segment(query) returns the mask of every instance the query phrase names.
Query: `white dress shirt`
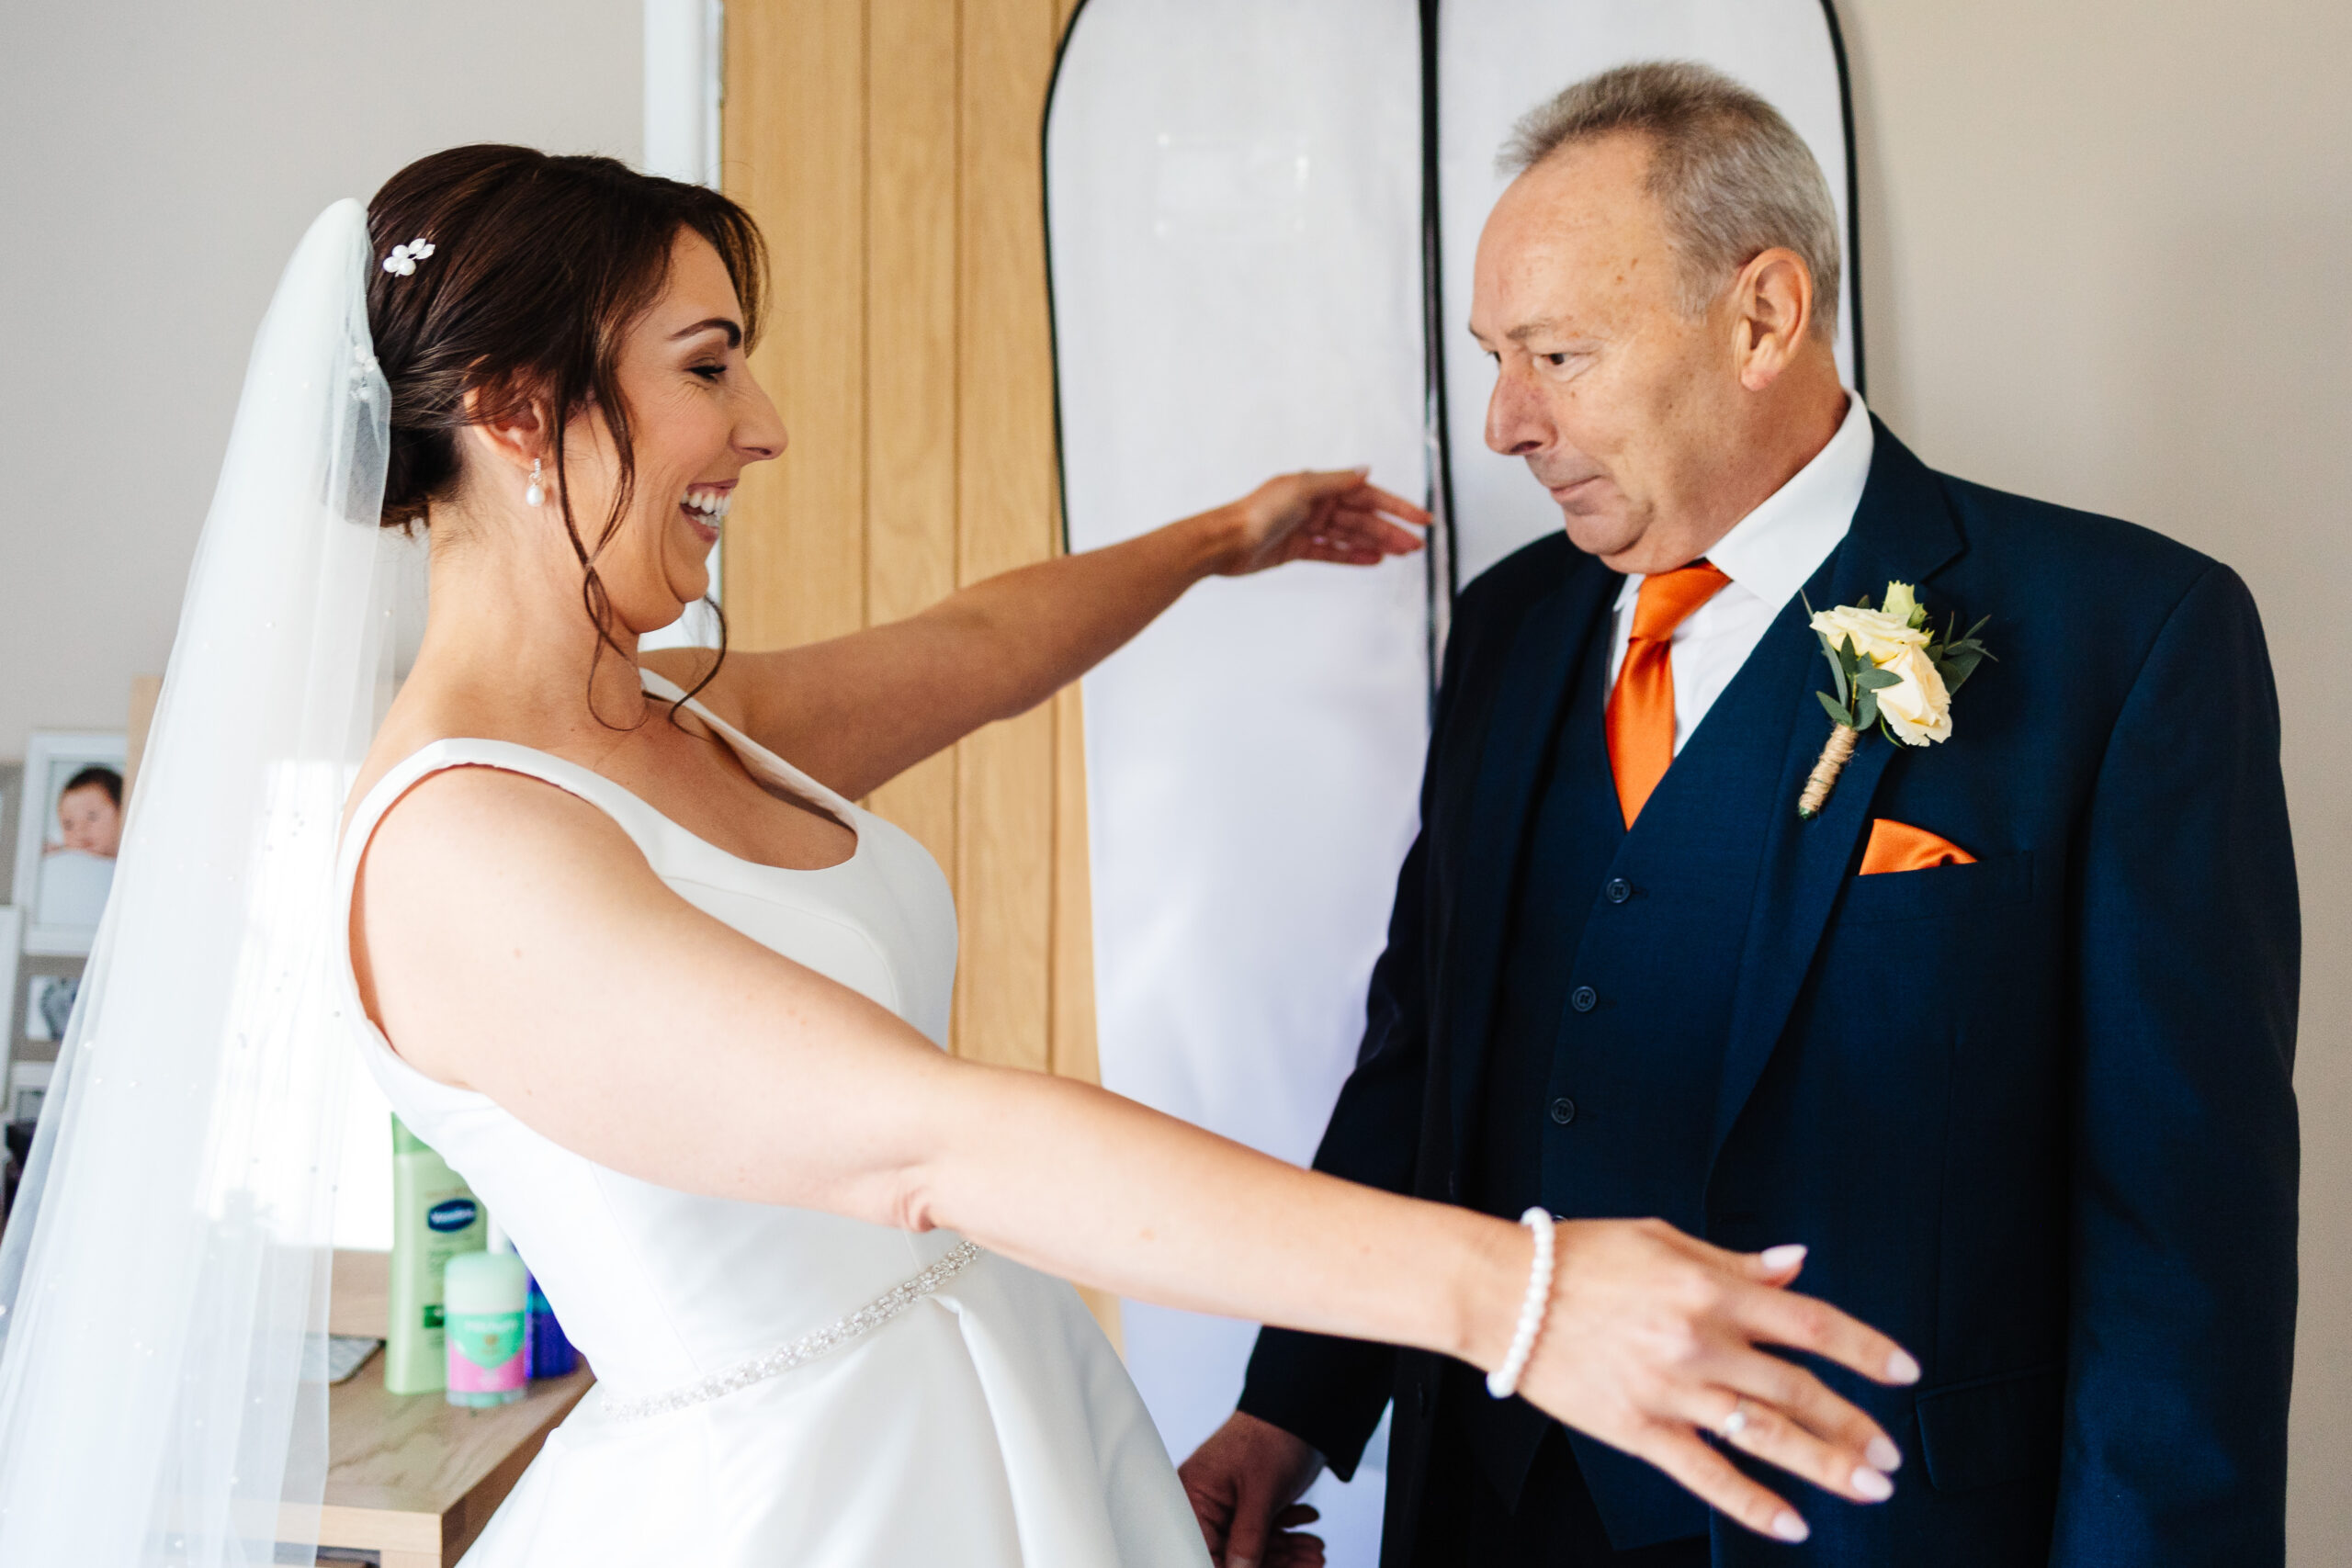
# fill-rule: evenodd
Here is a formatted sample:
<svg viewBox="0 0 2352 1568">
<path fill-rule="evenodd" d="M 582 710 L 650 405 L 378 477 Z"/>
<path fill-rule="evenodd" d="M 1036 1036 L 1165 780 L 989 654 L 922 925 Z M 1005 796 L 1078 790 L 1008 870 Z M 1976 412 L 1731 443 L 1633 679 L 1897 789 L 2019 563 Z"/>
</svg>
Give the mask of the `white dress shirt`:
<svg viewBox="0 0 2352 1568">
<path fill-rule="evenodd" d="M 1845 536 L 1867 481 L 1875 444 L 1870 417 L 1860 395 L 1849 392 L 1846 415 L 1832 439 L 1806 465 L 1733 527 L 1704 557 L 1731 581 L 1684 620 L 1672 635 L 1670 654 L 1675 699 L 1674 751 L 1679 753 L 1717 697 L 1731 682 L 1776 615 L 1794 597 Z M 1612 687 L 1625 654 L 1643 575 L 1629 575 L 1615 604 L 1610 677 Z"/>
</svg>

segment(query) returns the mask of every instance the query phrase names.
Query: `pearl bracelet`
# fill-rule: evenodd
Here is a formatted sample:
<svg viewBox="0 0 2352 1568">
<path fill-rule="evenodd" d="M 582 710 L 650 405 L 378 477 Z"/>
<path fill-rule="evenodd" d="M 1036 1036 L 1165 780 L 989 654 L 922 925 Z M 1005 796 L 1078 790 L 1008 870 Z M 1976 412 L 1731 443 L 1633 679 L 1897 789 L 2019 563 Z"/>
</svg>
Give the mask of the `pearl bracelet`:
<svg viewBox="0 0 2352 1568">
<path fill-rule="evenodd" d="M 1526 1292 L 1509 1351 L 1502 1365 L 1487 1376 L 1487 1386 L 1491 1396 L 1498 1400 L 1512 1396 L 1532 1353 L 1548 1311 L 1555 1267 L 1555 1224 L 1552 1216 L 1541 1206 L 1528 1208 L 1520 1221 L 1532 1231 L 1534 1241 L 1534 1255 Z"/>
</svg>

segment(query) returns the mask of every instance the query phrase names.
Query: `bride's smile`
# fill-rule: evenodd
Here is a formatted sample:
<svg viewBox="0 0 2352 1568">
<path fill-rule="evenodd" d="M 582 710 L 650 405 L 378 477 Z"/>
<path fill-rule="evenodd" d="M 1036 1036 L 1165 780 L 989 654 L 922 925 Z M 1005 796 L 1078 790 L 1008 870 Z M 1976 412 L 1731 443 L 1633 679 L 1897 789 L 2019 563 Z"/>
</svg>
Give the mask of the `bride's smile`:
<svg viewBox="0 0 2352 1568">
<path fill-rule="evenodd" d="M 724 485 L 698 486 L 692 488 L 680 504 L 689 525 L 707 546 L 715 546 L 720 536 L 719 526 L 732 504 L 733 483 Z"/>
</svg>

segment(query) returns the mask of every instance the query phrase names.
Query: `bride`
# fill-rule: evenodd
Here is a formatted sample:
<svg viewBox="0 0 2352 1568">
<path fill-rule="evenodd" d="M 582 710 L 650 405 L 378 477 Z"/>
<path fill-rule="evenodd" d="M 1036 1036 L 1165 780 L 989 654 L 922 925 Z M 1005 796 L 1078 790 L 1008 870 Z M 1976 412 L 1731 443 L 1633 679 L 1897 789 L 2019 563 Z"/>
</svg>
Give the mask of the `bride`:
<svg viewBox="0 0 2352 1568">
<path fill-rule="evenodd" d="M 786 434 L 746 362 L 761 311 L 763 253 L 751 219 L 723 197 L 594 160 L 476 146 L 429 156 L 392 177 L 367 210 L 364 262 L 348 203 L 324 217 L 288 276 L 367 278 L 354 406 L 389 400 L 379 503 L 365 457 L 348 479 L 348 515 L 429 534 L 432 613 L 416 664 L 356 770 L 329 877 L 319 875 L 322 997 L 406 1122 L 467 1177 L 515 1241 L 599 1377 L 470 1552 L 471 1564 L 1200 1564 L 1202 1534 L 1131 1383 L 1067 1280 L 1144 1300 L 1453 1354 L 1562 1419 L 1656 1462 L 1742 1525 L 1794 1539 L 1803 1524 L 1702 1432 L 1854 1501 L 1882 1496 L 1885 1434 L 1808 1373 L 1755 1347 L 1781 1344 L 1895 1382 L 1908 1361 L 1883 1336 L 1786 1290 L 1792 1258 L 1728 1254 L 1650 1222 L 1511 1223 L 1306 1173 L 1089 1087 L 944 1054 L 956 934 L 946 883 L 921 847 L 854 802 L 979 726 L 1031 707 L 1120 646 L 1197 581 L 1306 558 L 1363 565 L 1414 547 L 1421 512 L 1350 472 L 1295 475 L 1128 543 L 989 579 L 908 621 L 780 653 L 639 650 L 709 588 L 706 563 L 744 470 L 782 454 Z M 85 1159 L 138 1102 L 89 1022 L 77 1024 L 71 1115 L 36 1159 L 41 1215 L 12 1225 L 0 1278 L 17 1305 L 0 1370 L 0 1556 L 61 1507 L 36 1483 L 71 1469 L 34 1414 L 72 1409 L 67 1454 L 145 1443 L 103 1402 L 69 1405 L 43 1376 L 78 1344 L 61 1301 L 86 1283 L 63 1228 Z M 153 1532 L 254 1533 L 188 1496 L 248 1485 L 210 1452 L 316 1440 L 299 1416 L 222 1432 L 227 1401 L 148 1404 L 177 1425 L 132 1512 L 167 1493 L 122 1561 L 178 1561 Z M 163 878 L 196 840 L 141 800 L 124 867 Z M 105 996 L 142 997 L 136 894 L 92 967 Z M 203 596 L 232 592 L 201 554 L 171 678 L 207 656 Z M 151 767 L 199 766 L 206 739 L 173 727 L 169 689 Z M 154 1169 L 119 1209 L 168 1235 L 170 1179 Z M 157 1317 L 188 1379 L 231 1355 Z M 212 1170 L 241 1109 L 214 1095 L 205 1145 Z M 309 908 L 311 881 L 279 875 L 273 915 Z M 360 636 L 322 613 L 308 659 Z M 211 1213 L 201 1269 L 213 1280 L 227 1222 Z M 242 470 L 234 445 L 205 552 Z"/>
</svg>

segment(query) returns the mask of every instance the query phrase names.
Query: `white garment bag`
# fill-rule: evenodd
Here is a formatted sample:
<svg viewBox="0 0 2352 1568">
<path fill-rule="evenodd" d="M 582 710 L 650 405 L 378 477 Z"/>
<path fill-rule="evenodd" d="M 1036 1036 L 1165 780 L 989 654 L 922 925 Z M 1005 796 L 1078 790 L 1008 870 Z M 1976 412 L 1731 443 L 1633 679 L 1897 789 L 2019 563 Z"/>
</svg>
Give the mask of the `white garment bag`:
<svg viewBox="0 0 2352 1568">
<path fill-rule="evenodd" d="M 1431 551 L 1366 570 L 1312 564 L 1202 587 L 1088 679 L 1084 693 L 1102 1076 L 1113 1089 L 1292 1161 L 1309 1160 L 1361 1041 L 1367 976 L 1384 943 L 1396 871 L 1414 831 L 1433 668 L 1455 588 L 1560 520 L 1520 463 L 1487 453 L 1480 436 L 1492 369 L 1465 333 L 1476 233 L 1502 185 L 1493 162 L 1513 119 L 1573 80 L 1631 59 L 1691 57 L 1723 68 L 1776 102 L 1814 146 L 1850 230 L 1843 61 L 1824 0 L 1088 0 L 1072 23 L 1047 109 L 1045 179 L 1069 546 L 1095 548 L 1239 494 L 1278 470 L 1370 464 L 1374 481 L 1442 511 Z M 1123 1311 L 1126 1359 L 1175 1458 L 1186 1456 L 1233 1408 L 1255 1328 L 1130 1302 Z M 1377 1438 L 1355 1483 L 1316 1490 L 1335 1566 L 1375 1559 L 1385 1444 Z M 1852 375 L 1853 313 L 1848 288 L 1840 359 Z"/>
<path fill-rule="evenodd" d="M 1263 0 L 1093 0 L 1074 22 L 1048 114 L 1046 162 L 1065 487 L 1071 548 L 1104 546 L 1245 492 L 1276 471 L 1371 464 L 1374 481 L 1408 497 L 1426 494 L 1418 24 L 1410 4 L 1272 5 Z M 1355 1049 L 1396 866 L 1410 840 L 1429 686 L 1429 569 L 1415 556 L 1363 570 L 1317 564 L 1203 585 L 1088 680 L 1084 690 L 1098 1001 L 1104 1082 L 1119 1092 L 1301 1164 L 1308 1160 Z M 1250 1341 L 1249 1325 L 1129 1302 L 1122 1314 L 1125 1359 L 1173 1454 L 1181 1459 L 1231 1410 Z"/>
</svg>

